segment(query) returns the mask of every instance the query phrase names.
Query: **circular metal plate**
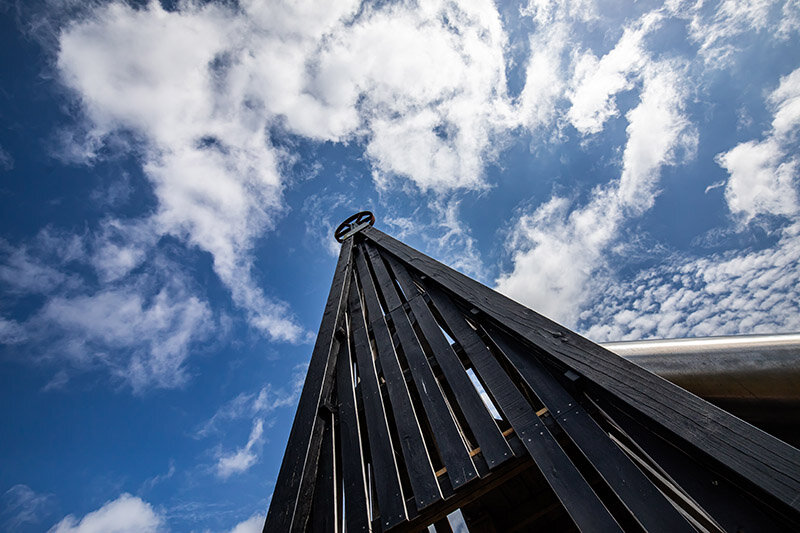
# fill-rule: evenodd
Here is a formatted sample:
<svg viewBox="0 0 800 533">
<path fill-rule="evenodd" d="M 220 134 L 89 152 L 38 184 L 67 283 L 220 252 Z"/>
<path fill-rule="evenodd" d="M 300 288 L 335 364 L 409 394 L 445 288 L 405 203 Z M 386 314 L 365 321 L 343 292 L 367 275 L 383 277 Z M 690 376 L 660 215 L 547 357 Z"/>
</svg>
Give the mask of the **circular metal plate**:
<svg viewBox="0 0 800 533">
<path fill-rule="evenodd" d="M 337 241 L 341 243 L 348 237 L 366 227 L 374 225 L 375 218 L 372 212 L 368 211 L 362 211 L 349 217 L 343 222 L 338 227 L 335 231 L 334 236 Z"/>
</svg>

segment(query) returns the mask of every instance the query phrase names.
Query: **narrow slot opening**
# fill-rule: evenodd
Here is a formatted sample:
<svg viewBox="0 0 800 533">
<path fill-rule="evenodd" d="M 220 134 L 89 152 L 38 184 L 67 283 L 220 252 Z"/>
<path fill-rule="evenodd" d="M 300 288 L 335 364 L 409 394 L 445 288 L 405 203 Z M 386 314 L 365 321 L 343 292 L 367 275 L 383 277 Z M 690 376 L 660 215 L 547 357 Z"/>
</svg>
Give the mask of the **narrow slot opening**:
<svg viewBox="0 0 800 533">
<path fill-rule="evenodd" d="M 462 514 L 461 509 L 457 509 L 448 515 L 447 514 L 447 519 L 454 533 L 469 533 L 469 530 L 464 519 Z"/>
<path fill-rule="evenodd" d="M 503 420 L 503 417 L 493 401 L 485 389 L 472 368 L 468 368 L 466 371 L 476 390 L 487 408 L 495 420 Z"/>
<path fill-rule="evenodd" d="M 505 356 L 500 348 L 496 345 L 494 341 L 484 330 L 479 324 L 475 324 L 468 320 L 468 322 L 474 327 L 484 343 L 512 381 L 526 398 L 535 411 L 539 411 L 545 407 L 533 389 L 526 382 L 516 368 Z"/>
<path fill-rule="evenodd" d="M 454 420 L 467 448 L 471 450 L 477 447 L 477 441 L 460 407 L 452 388 L 443 374 L 441 369 L 438 363 L 438 359 L 428 341 L 422 331 L 416 318 L 414 315 L 410 315 L 412 326 L 433 371 L 437 383 L 442 393 L 451 415 Z"/>
</svg>

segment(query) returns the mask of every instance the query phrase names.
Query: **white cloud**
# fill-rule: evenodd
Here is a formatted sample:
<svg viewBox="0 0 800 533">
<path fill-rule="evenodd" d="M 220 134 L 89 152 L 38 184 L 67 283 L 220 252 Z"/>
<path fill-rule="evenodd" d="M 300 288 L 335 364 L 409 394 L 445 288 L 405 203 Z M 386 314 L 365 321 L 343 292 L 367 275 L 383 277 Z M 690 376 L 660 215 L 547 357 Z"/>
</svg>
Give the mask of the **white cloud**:
<svg viewBox="0 0 800 533">
<path fill-rule="evenodd" d="M 723 0 L 708 4 L 702 1 L 690 2 L 670 2 L 674 16 L 690 18 L 689 35 L 700 47 L 698 53 L 708 65 L 719 67 L 725 66 L 741 48 L 743 34 L 770 31 L 772 38 L 787 39 L 799 28 L 795 1 L 775 0 Z"/>
<path fill-rule="evenodd" d="M 800 68 L 781 79 L 778 87 L 769 95 L 768 100 L 774 111 L 772 128 L 764 140 L 743 142 L 726 152 L 717 155 L 716 162 L 730 174 L 725 189 L 725 198 L 731 212 L 742 217 L 745 223 L 761 214 L 795 216 L 800 210 L 797 191 L 799 162 L 796 156 L 796 134 L 800 125 Z"/>
<path fill-rule="evenodd" d="M 0 286 L 5 290 L 6 304 L 13 308 L 19 300 L 33 294 L 45 296 L 44 301 L 39 308 L 16 320 L 0 318 L 0 343 L 19 345 L 18 353 L 27 353 L 25 360 L 36 363 L 56 363 L 60 368 L 45 390 L 63 387 L 73 372 L 102 367 L 138 392 L 154 387 L 171 388 L 183 385 L 187 379 L 185 364 L 192 346 L 204 340 L 216 327 L 208 303 L 194 293 L 191 283 L 175 259 L 156 246 L 156 239 L 147 222 L 110 219 L 102 222 L 99 230 L 81 235 L 59 232 L 48 227 L 18 248 L 0 240 Z M 92 270 L 100 283 L 93 279 Z"/>
<path fill-rule="evenodd" d="M 263 443 L 263 419 L 255 419 L 251 432 L 247 442 L 244 446 L 229 454 L 224 454 L 219 457 L 216 467 L 217 474 L 221 479 L 228 479 L 231 475 L 245 472 L 257 462 L 260 448 Z"/>
<path fill-rule="evenodd" d="M 307 365 L 303 364 L 296 366 L 289 382 L 285 386 L 275 387 L 271 382 L 261 388 L 258 393 L 241 393 L 220 407 L 213 416 L 200 426 L 195 433 L 196 438 L 202 438 L 220 430 L 219 426 L 225 422 L 251 416 L 264 416 L 279 408 L 295 406 L 305 381 Z"/>
<path fill-rule="evenodd" d="M 265 516 L 257 514 L 239 523 L 230 530 L 229 533 L 261 533 L 264 526 Z"/>
<path fill-rule="evenodd" d="M 574 127 L 583 134 L 600 132 L 608 119 L 618 114 L 614 97 L 618 93 L 632 88 L 640 71 L 649 61 L 648 55 L 643 46 L 643 38 L 656 27 L 663 17 L 659 13 L 653 12 L 644 16 L 633 25 L 624 29 L 623 34 L 614 48 L 600 59 L 589 50 L 575 60 L 573 88 L 567 93 L 572 104 L 567 116 Z"/>
<path fill-rule="evenodd" d="M 150 504 L 132 495 L 125 493 L 115 500 L 108 502 L 100 508 L 87 514 L 79 519 L 72 515 L 67 516 L 49 530 L 49 533 L 155 533 L 165 530 L 165 521 L 163 516 L 154 510 Z"/>
<path fill-rule="evenodd" d="M 778 143 L 771 139 L 763 142 L 749 141 L 738 145 L 729 151 L 718 156 L 717 162 L 730 173 L 725 190 L 725 197 L 731 212 L 743 215 L 746 222 L 759 214 L 791 215 L 797 212 L 799 207 L 795 186 L 797 171 L 797 160 L 782 161 L 785 155 Z"/>
<path fill-rule="evenodd" d="M 60 34 L 58 64 L 64 82 L 79 95 L 90 123 L 90 137 L 96 143 L 119 131 L 129 130 L 143 142 L 144 169 L 154 186 L 160 205 L 152 221 L 159 234 L 173 234 L 213 254 L 216 273 L 231 289 L 234 300 L 251 314 L 252 323 L 276 339 L 298 341 L 304 332 L 291 319 L 285 305 L 268 300 L 252 280 L 250 251 L 253 239 L 270 226 L 280 207 L 280 179 L 277 168 L 279 158 L 266 139 L 267 118 L 259 107 L 250 108 L 246 87 L 224 99 L 230 88 L 216 86 L 229 82 L 220 71 L 231 58 L 226 56 L 241 46 L 240 22 L 228 9 L 211 5 L 196 8 L 187 4 L 180 11 L 166 12 L 155 2 L 139 10 L 116 2 L 95 10 L 92 17 L 70 25 Z M 110 276 L 136 262 L 137 256 L 132 252 L 125 261 L 107 267 Z"/>
<path fill-rule="evenodd" d="M 555 196 L 540 206 L 531 214 L 523 214 L 513 229 L 507 245 L 512 257 L 512 271 L 501 274 L 496 281 L 497 289 L 509 296 L 558 321 L 575 325 L 580 310 L 599 281 L 605 265 L 605 259 L 624 222 L 650 208 L 657 193 L 656 187 L 662 165 L 678 163 L 682 156 L 693 154 L 697 136 L 682 111 L 686 91 L 681 82 L 681 67 L 671 62 L 648 62 L 643 69 L 643 84 L 639 104 L 626 115 L 628 140 L 623 153 L 621 177 L 607 186 L 595 188 L 587 205 L 574 209 L 569 199 Z"/>
<path fill-rule="evenodd" d="M 632 340 L 650 337 L 660 338 L 797 331 L 800 327 L 800 238 L 800 228 L 795 224 L 782 230 L 777 245 L 761 250 L 734 251 L 702 258 L 677 256 L 662 265 L 642 271 L 629 281 L 606 284 L 592 303 L 581 315 L 580 329 L 590 338 L 598 342 L 613 340 Z"/>
<path fill-rule="evenodd" d="M 12 294 L 46 294 L 67 284 L 74 285 L 78 283 L 76 279 L 72 278 L 55 268 L 49 265 L 40 256 L 48 254 L 45 250 L 43 254 L 29 246 L 14 247 L 0 239 L 0 280 L 5 290 Z"/>
<path fill-rule="evenodd" d="M 130 133 L 159 202 L 152 226 L 157 235 L 170 234 L 211 253 L 220 279 L 229 287 L 234 301 L 248 312 L 252 324 L 275 339 L 297 341 L 306 338 L 285 304 L 268 299 L 252 278 L 252 245 L 283 213 L 281 164 L 290 155 L 272 145 L 269 130 L 275 127 L 316 140 L 364 142 L 377 185 L 385 188 L 399 176 L 423 191 L 443 192 L 454 189 L 484 187 L 483 167 L 498 149 L 494 142 L 514 120 L 505 93 L 505 35 L 495 6 L 488 0 L 467 3 L 433 2 L 420 6 L 390 5 L 360 9 L 357 2 L 339 2 L 324 6 L 309 2 L 243 2 L 239 9 L 209 4 L 180 3 L 177 10 L 167 12 L 156 1 L 137 9 L 118 2 L 98 7 L 64 28 L 59 37 L 58 67 L 62 80 L 80 100 L 86 113 L 85 145 L 71 151 L 91 155 L 123 133 Z M 136 248 L 115 244 L 121 247 L 112 264 L 98 265 L 109 279 L 134 267 L 141 255 Z"/>
<path fill-rule="evenodd" d="M 162 289 L 149 299 L 145 299 L 136 287 L 103 290 L 93 294 L 70 297 L 57 296 L 49 300 L 29 325 L 44 327 L 43 335 L 53 338 L 52 350 L 79 367 L 99 364 L 108 368 L 115 376 L 128 383 L 137 392 L 152 386 L 172 388 L 184 384 L 187 378 L 184 364 L 189 354 L 189 345 L 203 338 L 212 325 L 211 316 L 207 304 L 188 294 L 178 287 Z"/>
</svg>

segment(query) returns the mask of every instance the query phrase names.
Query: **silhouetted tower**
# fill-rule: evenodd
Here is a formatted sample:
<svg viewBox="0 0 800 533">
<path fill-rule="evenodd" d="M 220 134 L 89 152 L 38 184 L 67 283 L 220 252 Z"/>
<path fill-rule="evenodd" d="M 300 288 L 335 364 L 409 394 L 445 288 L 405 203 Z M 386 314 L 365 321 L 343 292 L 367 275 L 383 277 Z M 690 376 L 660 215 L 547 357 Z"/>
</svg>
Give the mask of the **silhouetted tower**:
<svg viewBox="0 0 800 533">
<path fill-rule="evenodd" d="M 373 228 L 373 214 L 364 211 L 348 219 L 335 233 L 342 247 L 296 415 L 265 524 L 264 532 L 301 531 L 420 531 L 432 525 L 437 532 L 451 531 L 445 516 L 459 508 L 470 531 L 800 531 L 800 451 L 703 400 Z"/>
</svg>

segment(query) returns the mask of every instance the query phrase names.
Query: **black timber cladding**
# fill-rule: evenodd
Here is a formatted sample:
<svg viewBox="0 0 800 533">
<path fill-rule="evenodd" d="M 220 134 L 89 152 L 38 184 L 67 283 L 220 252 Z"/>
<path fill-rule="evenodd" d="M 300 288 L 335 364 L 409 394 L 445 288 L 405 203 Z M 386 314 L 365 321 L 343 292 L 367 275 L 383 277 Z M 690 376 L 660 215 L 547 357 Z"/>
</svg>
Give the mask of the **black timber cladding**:
<svg viewBox="0 0 800 533">
<path fill-rule="evenodd" d="M 437 531 L 447 531 L 445 515 L 460 507 L 469 527 L 523 528 L 563 522 L 578 531 L 800 531 L 800 451 L 369 226 L 345 237 L 309 369 L 263 531 L 414 531 L 433 525 Z M 512 488 L 536 480 L 539 490 L 514 491 L 532 495 L 521 513 L 514 504 L 501 517 L 502 502 L 517 499 Z"/>
</svg>

